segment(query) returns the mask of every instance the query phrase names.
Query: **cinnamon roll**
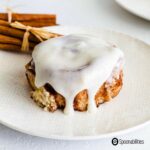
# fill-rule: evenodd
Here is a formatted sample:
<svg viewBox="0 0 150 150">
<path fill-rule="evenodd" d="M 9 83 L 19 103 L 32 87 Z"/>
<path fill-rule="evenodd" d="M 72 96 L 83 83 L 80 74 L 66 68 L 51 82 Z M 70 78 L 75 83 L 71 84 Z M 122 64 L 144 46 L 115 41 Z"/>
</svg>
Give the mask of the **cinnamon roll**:
<svg viewBox="0 0 150 150">
<path fill-rule="evenodd" d="M 123 68 L 124 56 L 122 51 L 118 47 L 103 40 L 97 36 L 92 35 L 76 34 L 72 34 L 47 40 L 37 45 L 34 50 L 32 54 L 32 59 L 26 66 L 26 75 L 29 83 L 32 88 L 31 96 L 34 101 L 41 107 L 47 110 L 52 112 L 58 109 L 63 109 L 66 114 L 70 114 L 75 110 L 80 111 L 84 111 L 95 112 L 98 106 L 103 103 L 108 101 L 117 96 L 121 89 L 123 84 Z"/>
</svg>

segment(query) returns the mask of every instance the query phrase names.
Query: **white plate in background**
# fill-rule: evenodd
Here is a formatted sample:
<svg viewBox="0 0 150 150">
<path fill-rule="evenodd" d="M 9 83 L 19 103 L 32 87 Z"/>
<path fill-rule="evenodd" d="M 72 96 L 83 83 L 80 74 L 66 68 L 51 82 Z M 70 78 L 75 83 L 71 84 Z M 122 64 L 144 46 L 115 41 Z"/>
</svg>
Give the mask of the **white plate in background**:
<svg viewBox="0 0 150 150">
<path fill-rule="evenodd" d="M 117 135 L 129 132 L 144 126 L 144 125 L 149 124 L 150 116 L 150 96 L 149 92 L 150 82 L 150 46 L 143 42 L 127 35 L 111 31 L 107 31 L 102 29 L 85 28 L 69 27 L 63 27 L 59 26 L 57 27 L 51 27 L 49 30 L 57 32 L 62 34 L 75 33 L 80 33 L 97 34 L 107 41 L 113 42 L 117 45 L 124 51 L 126 60 L 125 64 L 124 73 L 124 83 L 123 88 L 118 96 L 111 101 L 100 106 L 96 114 L 92 114 L 77 112 L 72 116 L 68 116 L 64 115 L 61 111 L 57 111 L 53 113 L 43 111 L 42 109 L 37 106 L 30 98 L 30 89 L 25 76 L 25 70 L 24 65 L 32 58 L 28 55 L 20 54 L 0 51 L 0 118 L 0 122 L 9 127 L 22 132 L 33 135 L 43 137 L 56 139 L 75 140 L 92 139 L 108 137 Z"/>
<path fill-rule="evenodd" d="M 115 0 L 119 5 L 127 10 L 132 13 L 138 16 L 150 21 L 150 0 Z"/>
</svg>

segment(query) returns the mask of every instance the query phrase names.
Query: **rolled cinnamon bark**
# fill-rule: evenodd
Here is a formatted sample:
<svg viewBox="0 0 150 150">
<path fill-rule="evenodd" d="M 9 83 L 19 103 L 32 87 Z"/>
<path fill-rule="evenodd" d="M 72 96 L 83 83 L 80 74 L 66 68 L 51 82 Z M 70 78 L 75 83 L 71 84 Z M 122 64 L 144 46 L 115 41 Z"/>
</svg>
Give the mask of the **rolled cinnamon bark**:
<svg viewBox="0 0 150 150">
<path fill-rule="evenodd" d="M 15 52 L 21 52 L 21 46 L 16 45 L 12 44 L 1 44 L 0 42 L 0 50 L 10 51 Z M 32 47 L 29 51 L 29 52 L 32 51 Z"/>
<path fill-rule="evenodd" d="M 38 21 L 20 21 L 21 24 L 22 22 L 22 24 L 34 27 L 39 27 L 52 26 L 57 25 L 55 21 L 55 20 L 50 21 L 48 20 L 40 20 Z M 8 22 L 4 20 L 0 20 L 0 25 L 3 26 L 9 26 L 9 23 Z"/>
<path fill-rule="evenodd" d="M 39 20 L 37 21 L 44 20 L 56 20 L 56 15 L 54 14 L 31 14 L 17 13 L 13 13 L 12 16 L 12 21 L 28 21 Z M 6 13 L 0 13 L 0 19 L 5 20 L 7 21 L 8 19 L 8 14 Z"/>
<path fill-rule="evenodd" d="M 42 27 L 49 26 L 53 26 L 57 25 L 56 22 L 49 20 L 41 20 L 37 21 L 20 21 L 20 23 L 21 23 L 28 26 L 37 27 Z"/>
<path fill-rule="evenodd" d="M 9 23 L 7 21 L 1 20 L 0 21 L 0 25 L 3 26 L 9 26 Z"/>
<path fill-rule="evenodd" d="M 13 28 L 9 26 L 0 26 L 0 34 L 6 35 L 9 36 L 18 38 L 23 39 L 23 38 L 25 31 L 19 29 Z M 29 41 L 33 42 L 38 43 L 41 41 L 34 36 L 35 35 L 30 34 L 29 39 Z"/>
<path fill-rule="evenodd" d="M 12 37 L 0 34 L 0 43 L 3 44 L 9 44 L 21 46 L 22 44 L 22 40 L 17 38 Z M 30 42 L 30 47 L 33 48 L 34 48 L 34 47 L 36 44 L 37 43 Z"/>
</svg>

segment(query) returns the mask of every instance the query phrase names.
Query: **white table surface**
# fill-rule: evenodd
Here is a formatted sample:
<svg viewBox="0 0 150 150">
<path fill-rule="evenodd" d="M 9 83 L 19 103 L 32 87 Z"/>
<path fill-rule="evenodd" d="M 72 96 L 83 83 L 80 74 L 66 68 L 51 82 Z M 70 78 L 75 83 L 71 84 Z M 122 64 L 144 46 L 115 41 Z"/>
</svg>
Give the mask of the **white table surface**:
<svg viewBox="0 0 150 150">
<path fill-rule="evenodd" d="M 150 43 L 150 22 L 146 21 L 131 14 L 121 8 L 112 0 L 35 0 L 25 1 L 15 0 L 11 0 L 12 5 L 18 4 L 22 4 L 22 6 L 17 6 L 19 7 L 13 11 L 20 12 L 31 12 L 56 13 L 58 16 L 58 23 L 62 25 L 81 26 L 86 26 L 101 27 L 126 33 L 136 37 L 149 43 Z M 35 150 L 43 150 L 52 149 L 70 150 L 82 149 L 91 150 L 91 149 L 98 150 L 103 149 L 103 150 L 107 149 L 111 150 L 112 149 L 125 149 L 148 150 L 150 146 L 150 125 L 133 132 L 123 135 L 116 137 L 125 140 L 130 140 L 135 139 L 144 140 L 144 145 L 119 145 L 115 147 L 111 144 L 111 138 L 89 141 L 63 141 L 53 140 L 35 137 L 18 132 L 8 128 L 0 124 L 0 150 L 26 150 L 30 149 Z M 1 5 L 5 0 L 0 0 Z"/>
</svg>

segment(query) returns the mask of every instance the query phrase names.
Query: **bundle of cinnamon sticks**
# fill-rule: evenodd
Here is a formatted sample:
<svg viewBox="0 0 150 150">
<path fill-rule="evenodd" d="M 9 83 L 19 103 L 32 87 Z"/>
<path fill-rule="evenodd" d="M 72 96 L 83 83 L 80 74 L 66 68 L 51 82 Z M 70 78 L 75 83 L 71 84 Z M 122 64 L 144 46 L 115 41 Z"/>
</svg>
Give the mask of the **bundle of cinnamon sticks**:
<svg viewBox="0 0 150 150">
<path fill-rule="evenodd" d="M 15 28 L 11 27 L 7 20 L 8 18 L 6 13 L 0 13 L 0 49 L 4 50 L 15 51 L 21 51 L 21 47 L 25 32 L 26 31 L 22 30 Z M 23 24 L 26 25 L 36 27 L 40 27 L 47 26 L 56 25 L 56 17 L 55 15 L 41 14 L 12 14 L 12 21 L 18 21 Z M 34 36 L 35 35 L 30 34 L 29 39 L 29 43 L 30 51 L 32 51 L 35 45 L 37 45 L 40 41 L 39 39 Z"/>
</svg>

